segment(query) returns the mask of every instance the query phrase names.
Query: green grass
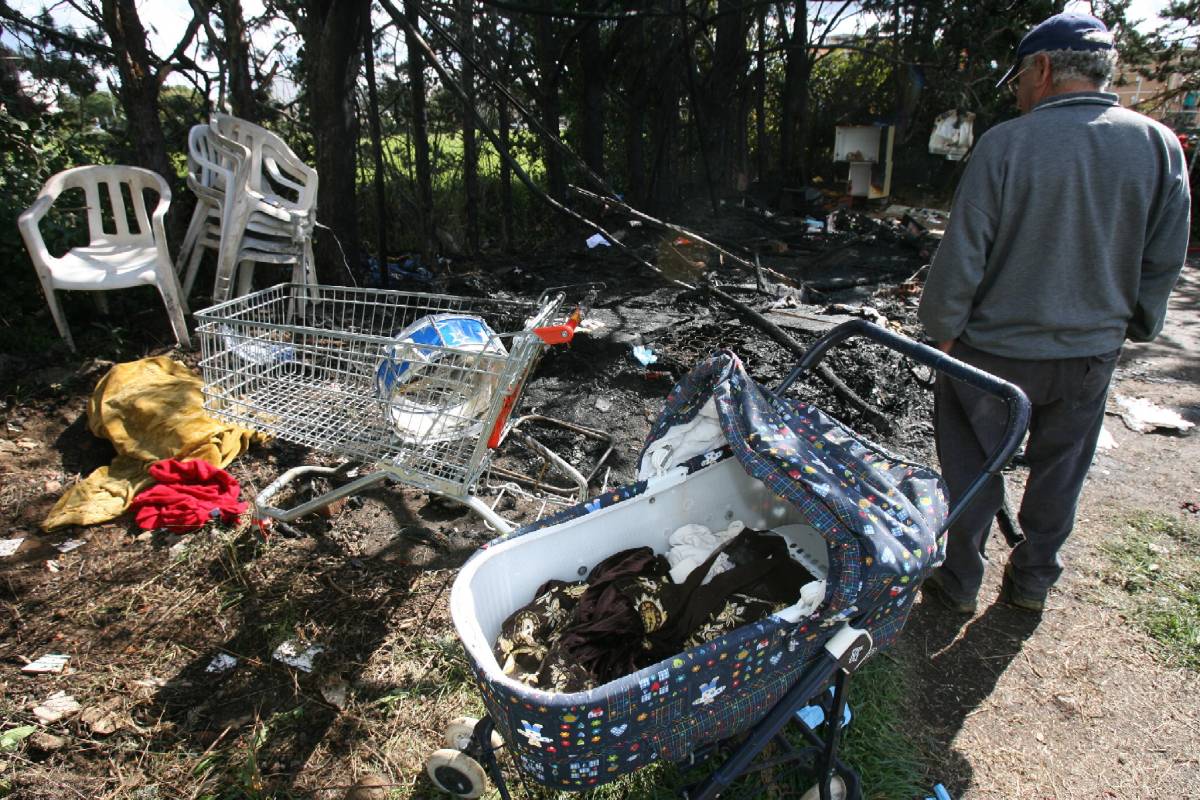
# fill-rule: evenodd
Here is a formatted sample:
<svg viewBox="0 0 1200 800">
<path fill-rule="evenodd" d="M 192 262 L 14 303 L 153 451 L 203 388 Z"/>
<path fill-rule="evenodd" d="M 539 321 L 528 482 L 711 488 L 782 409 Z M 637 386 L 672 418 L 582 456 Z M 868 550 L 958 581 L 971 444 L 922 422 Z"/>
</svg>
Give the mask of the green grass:
<svg viewBox="0 0 1200 800">
<path fill-rule="evenodd" d="M 1143 512 L 1130 517 L 1121 529 L 1102 547 L 1117 568 L 1114 580 L 1128 595 L 1132 603 L 1132 619 L 1160 644 L 1166 661 L 1200 672 L 1200 526 L 1194 522 Z"/>
<path fill-rule="evenodd" d="M 456 190 L 460 189 L 463 146 L 461 132 L 433 133 L 429 136 L 432 178 L 435 190 Z M 535 139 L 527 135 L 514 133 L 509 145 L 510 151 L 523 170 L 536 180 L 544 178 L 544 166 Z M 410 157 L 410 143 L 406 134 L 394 134 L 383 138 L 381 145 L 386 159 L 399 166 L 405 164 Z M 478 169 L 481 177 L 493 177 L 499 174 L 501 157 L 491 144 L 480 135 L 477 140 L 479 158 Z M 368 187 L 374 176 L 374 162 L 369 158 L 361 158 L 358 165 L 360 182 Z M 513 175 L 514 184 L 519 180 Z"/>
<path fill-rule="evenodd" d="M 926 795 L 923 791 L 924 764 L 915 737 L 908 736 L 899 726 L 905 710 L 911 706 L 913 695 L 909 679 L 903 667 L 885 657 L 876 657 L 867 663 L 851 682 L 850 702 L 855 717 L 846 736 L 842 754 L 845 761 L 857 770 L 862 778 L 864 798 L 898 800 Z"/>
</svg>

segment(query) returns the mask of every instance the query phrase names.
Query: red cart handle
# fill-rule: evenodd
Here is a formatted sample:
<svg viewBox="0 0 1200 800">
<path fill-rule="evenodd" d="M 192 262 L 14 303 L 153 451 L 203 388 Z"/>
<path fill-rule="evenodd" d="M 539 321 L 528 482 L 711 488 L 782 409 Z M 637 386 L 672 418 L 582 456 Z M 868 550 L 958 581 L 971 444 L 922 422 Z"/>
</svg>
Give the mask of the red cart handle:
<svg viewBox="0 0 1200 800">
<path fill-rule="evenodd" d="M 582 319 L 583 311 L 581 307 L 577 307 L 570 315 L 565 323 L 535 328 L 532 330 L 547 346 L 571 343 L 576 329 Z"/>
</svg>

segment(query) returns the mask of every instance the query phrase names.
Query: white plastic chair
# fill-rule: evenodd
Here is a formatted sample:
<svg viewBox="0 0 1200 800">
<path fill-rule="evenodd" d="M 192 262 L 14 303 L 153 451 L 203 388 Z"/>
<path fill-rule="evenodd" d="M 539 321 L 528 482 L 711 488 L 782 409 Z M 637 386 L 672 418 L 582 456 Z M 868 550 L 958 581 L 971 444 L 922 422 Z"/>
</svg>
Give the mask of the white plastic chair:
<svg viewBox="0 0 1200 800">
<path fill-rule="evenodd" d="M 237 277 L 237 297 L 248 293 L 252 285 L 254 264 L 292 265 L 292 282 L 312 285 L 317 282 L 309 235 L 297 230 L 291 240 L 244 235 L 231 262 L 219 266 L 213 296 L 214 301 L 220 302 L 228 298 L 233 281 Z M 184 282 L 184 294 L 190 295 L 205 248 L 220 254 L 226 228 L 210 216 L 202 220 L 191 253 Z"/>
<path fill-rule="evenodd" d="M 208 125 L 196 125 L 189 131 L 187 184 L 198 200 L 177 257 L 176 270 L 183 282 L 183 294 L 189 298 L 202 253 L 197 247 L 201 235 L 209 223 L 210 216 L 216 216 L 221 227 L 230 228 L 234 214 L 233 204 L 225 202 L 228 189 L 244 184 L 244 171 L 248 167 L 249 151 L 245 148 L 210 134 Z"/>
<path fill-rule="evenodd" d="M 227 299 L 234 277 L 240 277 L 239 295 L 249 291 L 254 263 L 293 264 L 293 282 L 316 283 L 311 250 L 311 216 L 288 213 L 266 214 L 255 207 L 255 197 L 245 189 L 252 160 L 249 148 L 221 135 L 208 124 L 192 127 L 189 137 L 189 186 L 197 198 L 197 204 L 177 261 L 177 270 L 183 277 L 184 296 L 190 296 L 205 249 L 216 252 L 218 261 L 213 296 L 216 301 Z"/>
<path fill-rule="evenodd" d="M 251 163 L 247 175 L 247 187 L 259 210 L 282 219 L 284 215 L 311 216 L 314 211 L 317 197 L 318 173 L 302 161 L 278 135 L 255 124 L 230 115 L 217 113 L 212 116 L 212 126 L 220 134 L 247 148 L 250 152 Z"/>
<path fill-rule="evenodd" d="M 104 291 L 149 284 L 159 289 L 179 345 L 189 349 L 191 345 L 184 317 L 187 310 L 168 251 L 164 220 L 172 197 L 165 179 L 148 169 L 119 165 L 103 166 L 95 165 L 72 168 L 50 177 L 33 204 L 18 217 L 18 226 L 45 294 L 53 318 L 61 335 L 73 352 L 75 345 L 55 292 L 61 290 Z M 81 189 L 85 196 L 90 244 L 73 248 L 59 258 L 49 254 L 38 224 L 64 190 Z M 144 190 L 156 192 L 159 199 L 151 217 L 147 214 Z M 112 230 L 106 229 L 105 210 L 109 213 Z M 107 209 L 103 206 L 102 186 L 106 187 Z M 132 206 L 132 221 L 127 206 Z"/>
<path fill-rule="evenodd" d="M 315 220 L 317 173 L 302 162 L 278 136 L 256 125 L 234 117 L 218 114 L 211 125 L 194 126 L 189 137 L 189 183 L 199 201 L 177 264 L 184 277 L 185 295 L 190 293 L 204 248 L 217 250 L 217 267 L 212 298 L 219 303 L 229 298 L 235 277 L 240 295 L 251 289 L 254 263 L 293 264 L 293 281 L 316 283 L 311 241 Z"/>
</svg>

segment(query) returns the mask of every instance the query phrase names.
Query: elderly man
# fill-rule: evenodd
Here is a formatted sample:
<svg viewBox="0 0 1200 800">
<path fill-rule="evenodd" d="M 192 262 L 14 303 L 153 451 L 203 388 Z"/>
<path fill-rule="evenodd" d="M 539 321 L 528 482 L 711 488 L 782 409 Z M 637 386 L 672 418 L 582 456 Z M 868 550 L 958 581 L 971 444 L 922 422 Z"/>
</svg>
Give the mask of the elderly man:
<svg viewBox="0 0 1200 800">
<path fill-rule="evenodd" d="M 1098 19 L 1078 14 L 1058 14 L 1035 26 L 1019 43 L 1016 62 L 1002 80 L 1014 93 L 1023 116 L 993 127 L 979 139 L 956 193 L 949 226 L 931 267 L 918 313 L 927 333 L 947 353 L 1019 385 L 1032 401 L 1033 413 L 1025 457 L 1030 469 L 1018 518 L 1026 539 L 1011 552 L 1002 582 L 1001 599 L 1021 609 L 1041 612 L 1048 592 L 1063 570 L 1058 554 L 1073 527 L 1077 503 L 1102 425 L 1109 384 L 1123 340 L 1151 341 L 1162 329 L 1168 297 L 1186 256 L 1190 206 L 1187 170 L 1180 144 L 1165 126 L 1118 105 L 1117 95 L 1104 92 L 1116 62 L 1112 36 Z M 938 455 L 952 498 L 960 496 L 1000 439 L 1005 417 L 996 400 L 956 381 L 941 379 L 936 388 L 935 415 Z M 984 572 L 983 544 L 1004 497 L 1004 481 L 997 476 L 949 533 L 946 560 L 925 585 L 950 608 L 972 614 Z"/>
</svg>

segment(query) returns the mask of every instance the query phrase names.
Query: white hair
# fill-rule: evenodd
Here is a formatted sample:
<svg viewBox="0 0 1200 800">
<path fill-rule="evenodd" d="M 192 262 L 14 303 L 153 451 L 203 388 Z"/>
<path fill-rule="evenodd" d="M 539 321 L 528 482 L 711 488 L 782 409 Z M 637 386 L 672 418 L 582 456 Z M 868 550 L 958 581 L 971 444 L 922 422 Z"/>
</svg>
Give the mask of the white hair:
<svg viewBox="0 0 1200 800">
<path fill-rule="evenodd" d="M 1026 56 L 1021 65 L 1022 70 L 1031 66 L 1036 55 L 1043 54 L 1048 57 L 1054 87 L 1072 81 L 1082 81 L 1095 86 L 1099 90 L 1104 90 L 1112 79 L 1117 59 L 1116 51 L 1111 49 L 1094 51 L 1058 50 L 1043 51 Z"/>
</svg>

